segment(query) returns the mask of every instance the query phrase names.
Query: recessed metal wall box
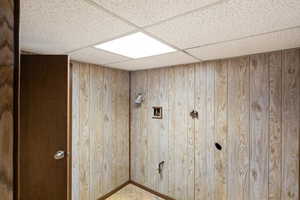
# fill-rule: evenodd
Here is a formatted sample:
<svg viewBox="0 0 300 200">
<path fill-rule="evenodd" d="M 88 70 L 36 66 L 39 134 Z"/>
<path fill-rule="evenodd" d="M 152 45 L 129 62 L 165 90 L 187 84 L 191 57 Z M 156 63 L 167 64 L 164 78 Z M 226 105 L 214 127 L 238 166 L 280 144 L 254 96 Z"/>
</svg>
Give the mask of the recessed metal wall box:
<svg viewBox="0 0 300 200">
<path fill-rule="evenodd" d="M 163 111 L 162 107 L 159 107 L 155 106 L 151 108 L 153 108 L 152 118 L 155 119 L 162 119 L 163 117 Z"/>
</svg>

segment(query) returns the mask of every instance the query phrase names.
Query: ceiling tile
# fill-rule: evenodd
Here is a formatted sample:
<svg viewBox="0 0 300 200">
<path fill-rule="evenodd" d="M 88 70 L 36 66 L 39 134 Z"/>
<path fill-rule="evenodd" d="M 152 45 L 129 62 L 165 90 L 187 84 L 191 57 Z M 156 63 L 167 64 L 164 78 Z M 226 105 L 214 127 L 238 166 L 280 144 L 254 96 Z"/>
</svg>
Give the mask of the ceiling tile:
<svg viewBox="0 0 300 200">
<path fill-rule="evenodd" d="M 33 0 L 21 0 L 21 49 L 28 50 L 38 53 L 45 53 L 60 54 L 103 41 L 107 40 L 134 30 L 134 28 L 93 5 L 83 0 L 51 0 L 47 1 Z"/>
<path fill-rule="evenodd" d="M 145 30 L 164 40 L 171 44 L 183 49 L 235 39 L 257 34 L 270 32 L 300 25 L 300 0 L 231 0 L 212 6 L 207 9 L 194 12 L 148 28 Z"/>
<path fill-rule="evenodd" d="M 70 56 L 71 60 L 82 61 L 80 62 L 85 62 L 89 63 L 102 65 L 110 63 L 125 61 L 129 59 L 130 58 L 125 57 L 115 54 L 111 53 L 101 50 L 91 47 L 87 48 L 85 48 L 74 52 L 70 54 Z"/>
<path fill-rule="evenodd" d="M 300 28 L 293 29 L 272 33 L 262 35 L 248 38 L 234 41 L 221 43 L 213 45 L 205 46 L 188 50 L 187 50 L 190 54 L 203 60 L 209 60 L 225 58 L 234 57 L 253 54 L 258 53 L 268 52 L 282 49 L 286 49 L 300 47 Z"/>
<path fill-rule="evenodd" d="M 116 14 L 141 27 L 153 24 L 166 19 L 188 12 L 192 10 L 199 9 L 220 1 L 221 0 L 158 0 L 160 1 L 154 0 L 92 0 L 95 2 L 110 11 Z"/>
<path fill-rule="evenodd" d="M 110 67 L 128 70 L 130 71 L 155 68 L 162 67 L 163 67 L 181 64 L 184 64 L 198 62 L 200 61 L 190 56 L 189 55 L 179 51 L 175 52 L 174 52 L 157 56 L 148 57 L 139 59 L 135 59 L 123 62 L 117 63 L 109 64 L 106 66 Z"/>
</svg>

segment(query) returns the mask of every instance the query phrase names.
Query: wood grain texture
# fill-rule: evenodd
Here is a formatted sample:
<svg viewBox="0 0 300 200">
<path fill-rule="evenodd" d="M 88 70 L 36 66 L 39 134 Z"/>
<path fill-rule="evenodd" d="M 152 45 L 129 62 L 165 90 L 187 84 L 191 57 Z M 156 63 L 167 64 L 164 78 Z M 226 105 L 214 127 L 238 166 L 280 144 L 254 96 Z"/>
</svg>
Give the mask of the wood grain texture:
<svg viewBox="0 0 300 200">
<path fill-rule="evenodd" d="M 233 200 L 244 200 L 249 199 L 249 161 L 250 157 L 249 140 L 249 79 L 249 57 L 239 57 L 241 58 L 236 58 L 229 61 L 228 74 L 228 153 L 228 199 Z"/>
<path fill-rule="evenodd" d="M 195 121 L 195 199 L 226 199 L 227 195 L 227 146 L 227 69 L 228 61 L 206 62 L 196 65 L 195 73 L 195 108 L 199 113 L 199 119 Z M 222 150 L 216 150 L 215 143 L 222 145 Z"/>
<path fill-rule="evenodd" d="M 72 181 L 73 179 L 72 186 L 72 200 L 79 200 L 80 198 L 79 193 L 80 195 L 80 189 L 79 191 L 80 186 L 79 177 L 80 172 L 79 171 L 80 167 L 79 160 L 79 148 L 78 148 L 80 143 L 79 136 L 79 125 L 80 121 L 79 116 L 79 95 L 80 91 L 79 78 L 80 73 L 79 68 L 79 64 L 74 64 L 70 67 L 72 67 Z"/>
<path fill-rule="evenodd" d="M 268 199 L 268 155 L 269 133 L 269 97 L 268 56 L 265 54 L 256 55 L 250 56 L 250 150 L 251 154 L 250 159 L 250 199 L 262 199 L 260 200 Z"/>
<path fill-rule="evenodd" d="M 185 66 L 179 66 L 169 69 L 169 96 L 173 98 L 169 98 L 169 107 L 170 111 L 169 116 L 169 167 L 169 192 L 168 196 L 178 199 L 187 200 L 194 199 L 194 127 L 194 123 L 189 114 L 194 108 L 194 71 L 195 69 L 193 65 L 189 65 Z"/>
<path fill-rule="evenodd" d="M 14 67 L 13 65 L 14 55 L 14 1 L 13 0 L 0 0 L 0 161 L 0 190 L 1 198 L 8 200 L 13 200 L 13 130 L 13 89 L 13 82 Z"/>
<path fill-rule="evenodd" d="M 281 174 L 282 164 L 282 154 L 281 156 L 282 148 L 282 116 L 281 118 L 282 110 L 282 53 L 283 52 L 280 51 L 269 54 L 269 99 L 270 97 L 269 106 L 269 166 L 269 192 L 268 190 L 270 200 L 274 200 L 281 199 L 281 184 L 282 178 Z"/>
<path fill-rule="evenodd" d="M 149 149 L 156 149 L 156 151 L 149 151 L 148 162 L 148 169 L 149 185 L 152 189 L 161 193 L 167 193 L 168 191 L 169 164 L 168 159 L 168 147 L 169 131 L 168 122 L 169 118 L 168 113 L 168 102 L 169 98 L 167 84 L 168 86 L 168 70 L 164 69 L 157 69 L 148 74 L 148 98 L 150 103 L 148 109 L 148 143 Z M 163 108 L 163 119 L 152 119 L 153 111 L 152 106 L 157 106 Z M 158 172 L 158 164 L 163 161 L 165 162 L 161 175 Z"/>
<path fill-rule="evenodd" d="M 115 114 L 111 109 L 114 105 L 115 104 L 114 99 L 113 89 L 115 83 L 110 84 L 110 82 L 113 78 L 113 74 L 110 73 L 110 69 L 105 69 L 104 74 L 103 84 L 105 89 L 104 88 L 103 97 L 103 117 L 104 123 L 103 134 L 104 134 L 102 139 L 104 142 L 104 146 L 107 148 L 104 148 L 104 153 L 103 157 L 104 161 L 103 163 L 104 165 L 102 169 L 103 173 L 103 179 L 106 184 L 104 186 L 104 191 L 109 192 L 109 187 L 113 184 L 116 174 L 114 173 L 115 171 L 114 166 L 116 158 L 115 151 L 116 151 L 114 143 L 116 138 L 115 134 L 113 121 L 115 120 Z"/>
<path fill-rule="evenodd" d="M 128 142 L 129 138 L 129 110 L 128 106 L 129 94 L 129 73 L 124 71 L 110 69 L 95 65 L 77 62 L 73 62 L 73 124 L 73 145 L 77 145 L 73 149 L 73 198 L 80 200 L 95 200 L 105 195 L 129 180 L 129 146 Z"/>
<path fill-rule="evenodd" d="M 13 65 L 14 55 L 14 1 L 12 0 L 1 0 L 0 3 L 0 67 L 3 66 L 11 66 Z"/>
<path fill-rule="evenodd" d="M 115 100 L 115 105 L 112 109 L 116 116 L 116 121 L 113 123 L 116 123 L 115 130 L 116 144 L 115 142 L 116 154 L 117 160 L 116 161 L 117 165 L 115 173 L 116 174 L 115 179 L 115 184 L 120 184 L 119 182 L 123 183 L 129 180 L 129 122 L 129 103 L 128 105 L 129 97 L 129 73 L 125 71 L 118 70 L 114 70 L 115 74 L 115 78 L 112 81 L 116 83 L 114 90 Z"/>
<path fill-rule="evenodd" d="M 104 173 L 106 177 L 109 173 L 111 175 L 105 178 L 105 183 L 111 183 L 111 185 L 119 185 L 129 180 L 128 174 L 129 170 L 129 150 L 128 143 L 129 139 L 128 126 L 128 110 L 129 82 L 129 77 L 127 72 L 126 72 L 104 68 L 104 95 L 103 93 L 104 101 L 103 109 L 104 119 L 104 134 L 105 142 L 104 153 L 105 151 L 104 157 L 107 168 Z"/>
<path fill-rule="evenodd" d="M 199 117 L 197 121 L 196 119 L 195 126 L 195 185 L 195 200 L 205 199 L 209 199 L 212 194 L 210 193 L 211 189 L 211 185 L 209 184 L 210 178 L 208 175 L 209 171 L 208 166 L 208 154 L 207 149 L 209 144 L 207 142 L 207 114 L 208 110 L 207 106 L 207 83 L 208 79 L 207 74 L 207 64 L 203 63 L 199 63 L 201 64 L 196 64 L 195 69 L 195 108 L 199 113 Z"/>
<path fill-rule="evenodd" d="M 43 55 L 23 55 L 21 58 L 22 67 L 20 73 L 21 77 L 20 82 L 20 149 L 20 178 L 20 198 L 24 200 L 37 199 L 43 199 L 47 200 L 54 199 L 60 200 L 67 199 L 68 177 L 68 156 L 60 160 L 56 160 L 52 157 L 59 149 L 68 153 L 68 139 L 69 135 L 68 131 L 69 105 L 68 99 L 69 95 L 69 64 L 67 55 L 41 56 Z"/>
<path fill-rule="evenodd" d="M 215 72 L 216 62 L 205 62 L 196 67 L 195 82 L 195 96 L 196 100 L 195 105 L 195 109 L 199 112 L 200 116 L 198 120 L 195 120 L 195 177 L 195 191 L 196 189 L 195 199 L 213 199 L 214 197 L 215 183 L 214 185 L 215 173 L 214 166 L 215 158 L 214 154 L 215 128 L 215 78 L 214 80 Z"/>
<path fill-rule="evenodd" d="M 0 160 L 1 158 L 0 165 L 0 194 L 3 195 L 3 199 L 12 200 L 13 194 L 13 66 L 0 66 L 0 97 L 1 95 L 0 102 Z"/>
<path fill-rule="evenodd" d="M 147 168 L 148 160 L 148 136 L 147 132 L 148 114 L 148 108 L 149 110 L 148 103 L 149 99 L 148 98 L 148 75 L 147 71 L 140 71 L 131 73 L 131 98 L 132 102 L 130 102 L 131 106 L 131 167 L 131 179 L 139 183 L 144 185 L 149 186 L 148 181 L 148 172 Z M 138 94 L 142 94 L 145 99 L 141 105 L 135 105 L 134 100 Z"/>
<path fill-rule="evenodd" d="M 215 146 L 214 148 L 215 136 L 215 84 L 214 78 L 215 68 L 215 62 L 208 62 L 207 64 L 207 68 L 206 97 L 206 103 L 207 111 L 206 115 L 207 121 L 207 127 L 206 132 L 207 134 L 205 138 L 201 138 L 202 140 L 206 140 L 207 146 L 206 150 L 207 160 L 207 168 L 208 186 L 209 184 L 208 193 L 208 198 L 206 199 L 214 199 L 214 195 L 215 183 L 214 179 L 215 177 L 214 163 L 215 161 L 214 152 Z"/>
<path fill-rule="evenodd" d="M 183 112 L 186 110 L 192 110 L 194 98 L 193 89 L 194 79 L 193 66 L 180 66 L 177 70 L 167 69 L 158 69 L 147 71 L 133 72 L 131 76 L 131 99 L 134 100 L 138 93 L 144 93 L 145 100 L 140 107 L 131 102 L 131 144 L 132 180 L 149 188 L 172 197 L 187 199 L 193 198 L 194 183 L 193 182 L 194 177 L 193 173 L 194 161 L 194 147 L 193 143 L 194 139 L 193 122 L 188 120 L 190 118 L 189 113 Z M 163 106 L 163 119 L 152 119 L 152 106 Z M 160 161 L 165 161 L 164 167 L 161 176 L 158 172 L 158 165 Z M 178 87 L 178 91 L 173 89 Z M 182 83 L 181 78 L 184 80 Z"/>
<path fill-rule="evenodd" d="M 299 120 L 300 116 L 300 107 L 299 103 L 300 99 L 300 64 L 299 49 L 292 49 L 283 51 L 283 87 L 283 99 L 282 128 L 283 132 L 282 151 L 282 187 L 282 199 L 292 199 L 294 200 L 299 199 L 299 143 L 300 125 Z"/>
<path fill-rule="evenodd" d="M 300 84 L 300 49 L 295 49 L 287 50 L 216 61 L 212 61 L 183 66 L 176 66 L 161 69 L 132 72 L 132 100 L 139 91 L 145 92 L 145 101 L 142 105 L 143 109 L 132 107 L 132 136 L 132 162 L 135 166 L 139 166 L 139 172 L 145 170 L 145 174 L 137 172 L 134 167 L 131 172 L 133 180 L 154 190 L 179 200 L 184 199 L 192 200 L 213 199 L 236 200 L 259 199 L 282 200 L 299 198 L 299 174 Z M 167 166 L 168 170 L 168 193 L 159 188 L 157 178 L 153 172 L 162 147 L 157 144 L 161 140 L 169 150 Z M 162 104 L 169 109 L 164 109 L 164 114 L 168 119 L 169 129 L 164 130 L 164 121 L 155 122 L 150 119 L 151 106 L 161 103 L 168 99 L 168 103 Z M 192 109 L 198 110 L 199 118 L 194 120 L 190 118 L 189 114 Z M 221 152 L 215 148 L 215 141 L 222 146 Z M 167 143 L 163 135 L 166 131 L 168 135 Z M 189 179 L 189 173 L 194 175 L 194 180 Z M 142 136 L 145 145 L 140 145 Z M 169 71 L 166 78 L 165 71 Z"/>
<path fill-rule="evenodd" d="M 223 200 L 227 199 L 228 166 L 228 60 L 223 60 L 216 63 L 215 72 L 215 100 L 214 104 L 215 108 L 215 137 L 213 143 L 217 143 L 216 142 L 222 146 L 222 150 L 218 150 L 213 147 L 215 160 L 214 165 L 215 174 L 214 179 L 215 188 L 214 189 L 214 199 Z"/>
<path fill-rule="evenodd" d="M 78 104 L 79 110 L 79 115 L 80 119 L 79 122 L 79 142 L 80 140 L 79 147 L 79 176 L 80 184 L 79 191 L 80 191 L 79 195 L 80 199 L 90 199 L 90 170 L 89 165 L 90 167 L 90 132 L 89 121 L 90 117 L 89 112 L 90 91 L 89 82 L 89 73 L 90 67 L 87 65 L 80 65 L 79 68 L 80 75 L 79 78 L 79 106 Z"/>
<path fill-rule="evenodd" d="M 91 122 L 90 122 L 91 142 L 90 151 L 91 149 L 90 158 L 90 173 L 92 174 L 91 179 L 91 198 L 96 199 L 102 195 L 103 195 L 104 187 L 105 186 L 103 178 L 104 174 L 102 171 L 103 167 L 102 168 L 104 157 L 104 133 L 103 129 L 104 125 L 104 118 L 98 114 L 103 112 L 103 102 L 104 86 L 103 81 L 104 77 L 103 74 L 104 70 L 102 67 L 98 67 L 90 64 L 90 104 L 91 102 L 90 110 Z"/>
</svg>

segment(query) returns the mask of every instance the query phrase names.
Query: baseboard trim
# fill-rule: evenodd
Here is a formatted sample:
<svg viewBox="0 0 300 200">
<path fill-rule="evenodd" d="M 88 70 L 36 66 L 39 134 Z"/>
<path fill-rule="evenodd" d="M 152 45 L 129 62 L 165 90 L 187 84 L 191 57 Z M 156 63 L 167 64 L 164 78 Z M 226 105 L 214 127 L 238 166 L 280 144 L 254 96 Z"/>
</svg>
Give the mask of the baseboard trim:
<svg viewBox="0 0 300 200">
<path fill-rule="evenodd" d="M 115 189 L 103 196 L 97 199 L 100 200 L 104 200 L 111 196 L 123 188 L 129 184 L 130 184 L 130 181 L 128 181 L 124 183 Z"/>
<path fill-rule="evenodd" d="M 104 200 L 108 198 L 119 191 L 126 186 L 130 184 L 134 185 L 144 190 L 157 196 L 166 200 L 177 200 L 168 196 L 155 191 L 147 187 L 135 182 L 131 180 L 129 180 L 110 192 L 103 196 L 97 199 L 100 200 Z"/>
<path fill-rule="evenodd" d="M 130 179 L 129 184 L 132 184 L 142 189 L 155 195 L 166 200 L 177 200 L 166 195 L 164 195 L 149 188 L 142 185 L 131 180 Z"/>
</svg>

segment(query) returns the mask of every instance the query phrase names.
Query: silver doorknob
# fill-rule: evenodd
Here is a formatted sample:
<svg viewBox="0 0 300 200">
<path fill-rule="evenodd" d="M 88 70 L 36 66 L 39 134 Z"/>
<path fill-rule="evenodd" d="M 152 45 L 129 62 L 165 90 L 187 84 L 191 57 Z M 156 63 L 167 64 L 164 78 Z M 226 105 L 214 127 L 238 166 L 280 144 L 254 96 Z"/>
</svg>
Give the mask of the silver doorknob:
<svg viewBox="0 0 300 200">
<path fill-rule="evenodd" d="M 57 151 L 54 156 L 54 158 L 55 160 L 59 160 L 63 158 L 64 158 L 65 152 L 60 150 L 61 151 Z"/>
</svg>

